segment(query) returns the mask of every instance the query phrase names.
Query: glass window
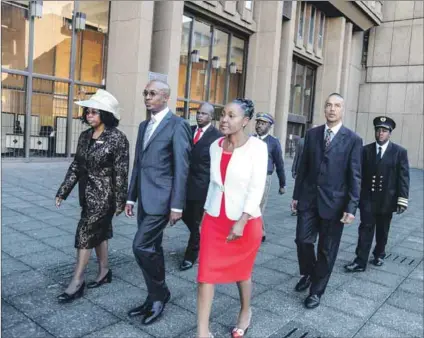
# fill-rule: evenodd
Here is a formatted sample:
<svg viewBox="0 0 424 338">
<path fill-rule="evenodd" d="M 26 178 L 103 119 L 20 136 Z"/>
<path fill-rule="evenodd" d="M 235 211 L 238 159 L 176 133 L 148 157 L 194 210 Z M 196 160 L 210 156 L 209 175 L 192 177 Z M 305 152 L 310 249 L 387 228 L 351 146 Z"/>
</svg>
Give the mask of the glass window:
<svg viewBox="0 0 424 338">
<path fill-rule="evenodd" d="M 198 55 L 198 60 L 195 60 L 192 64 L 191 83 L 190 98 L 194 100 L 201 101 L 206 100 L 206 95 L 207 75 L 209 60 L 209 52 L 211 45 L 211 26 L 202 22 L 196 20 L 194 24 L 194 40 L 192 43 L 192 55 Z"/>
<path fill-rule="evenodd" d="M 316 70 L 312 66 L 308 64 L 303 64 L 296 59 L 293 61 L 292 72 L 290 102 L 290 113 L 305 116 L 308 122 L 312 119 L 313 100 L 314 96 L 315 76 Z"/>
<path fill-rule="evenodd" d="M 302 115 L 302 99 L 304 87 L 304 78 L 305 68 L 304 66 L 300 64 L 296 64 L 296 71 L 295 80 L 293 88 L 293 104 L 292 113 L 295 114 Z"/>
<path fill-rule="evenodd" d="M 84 30 L 77 32 L 77 44 L 75 74 L 75 79 L 80 81 L 104 84 L 105 80 L 105 72 L 107 39 L 108 29 L 109 5 L 109 1 L 81 1 L 79 4 L 79 12 L 86 14 L 86 25 Z"/>
<path fill-rule="evenodd" d="M 252 10 L 253 5 L 253 1 L 244 1 L 245 5 L 245 8 L 249 10 Z"/>
<path fill-rule="evenodd" d="M 304 22 L 305 7 L 305 3 L 303 2 L 301 2 L 301 4 L 299 13 L 299 17 L 298 24 L 299 22 L 298 31 L 298 36 L 301 40 L 303 38 Z"/>
<path fill-rule="evenodd" d="M 311 14 L 309 26 L 309 33 L 308 40 L 309 44 L 313 44 L 314 38 L 315 23 L 316 15 L 316 11 L 315 7 L 312 6 L 311 10 Z"/>
<path fill-rule="evenodd" d="M 74 1 L 43 1 L 43 17 L 34 21 L 34 72 L 44 74 L 67 78 L 69 77 L 72 27 L 69 23 L 72 22 L 72 16 Z"/>
<path fill-rule="evenodd" d="M 28 5 L 29 1 L 23 1 L 19 4 L 1 1 L 1 45 L 2 67 L 9 69 L 15 69 L 24 70 L 28 65 L 28 61 L 27 52 L 28 46 L 29 26 L 26 17 L 28 17 Z"/>
<path fill-rule="evenodd" d="M 323 12 L 321 12 L 320 15 L 320 23 L 318 35 L 318 48 L 322 49 L 323 45 L 324 26 L 325 20 L 325 16 Z"/>
<path fill-rule="evenodd" d="M 233 36 L 231 42 L 230 62 L 229 66 L 230 78 L 229 85 L 228 102 L 242 95 L 243 85 L 244 62 L 245 46 L 245 41 L 239 38 Z"/>
<path fill-rule="evenodd" d="M 210 103 L 224 104 L 225 84 L 226 77 L 227 71 L 227 61 L 228 43 L 229 35 L 226 33 L 216 29 L 214 33 L 213 49 L 212 66 L 211 74 L 210 91 Z"/>
<path fill-rule="evenodd" d="M 189 52 L 189 45 L 192 20 L 192 18 L 183 15 L 182 24 L 182 32 L 180 54 L 179 74 L 178 81 L 178 97 L 184 98 L 186 95 L 185 91 L 186 89 L 186 81 Z"/>
</svg>

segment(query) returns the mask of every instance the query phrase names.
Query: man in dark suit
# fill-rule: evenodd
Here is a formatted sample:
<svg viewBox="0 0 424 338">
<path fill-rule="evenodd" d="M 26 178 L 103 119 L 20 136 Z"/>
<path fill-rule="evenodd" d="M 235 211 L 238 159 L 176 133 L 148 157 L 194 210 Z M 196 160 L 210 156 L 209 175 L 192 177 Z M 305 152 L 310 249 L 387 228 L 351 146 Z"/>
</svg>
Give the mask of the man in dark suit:
<svg viewBox="0 0 424 338">
<path fill-rule="evenodd" d="M 268 168 L 266 184 L 260 206 L 262 215 L 264 215 L 269 193 L 271 187 L 272 175 L 275 169 L 279 180 L 279 194 L 281 195 L 285 193 L 285 189 L 286 181 L 282 151 L 281 145 L 278 139 L 270 135 L 270 130 L 274 122 L 274 117 L 268 113 L 258 113 L 256 116 L 256 134 L 254 135 L 262 140 L 267 144 L 268 154 Z M 263 233 L 262 242 L 266 240 L 265 225 L 263 221 Z"/>
<path fill-rule="evenodd" d="M 138 201 L 138 229 L 133 242 L 133 250 L 136 260 L 142 271 L 147 286 L 148 294 L 147 298 L 143 305 L 129 311 L 129 316 L 144 315 L 142 323 L 146 325 L 154 322 L 162 313 L 166 304 L 170 298 L 170 292 L 165 282 L 165 272 L 162 242 L 163 232 L 167 224 L 173 225 L 181 218 L 185 203 L 187 181 L 191 148 L 191 132 L 190 127 L 186 121 L 172 113 L 168 107 L 170 92 L 168 84 L 155 80 L 148 83 L 143 93 L 146 108 L 151 117 L 140 124 L 136 145 L 134 165 L 128 193 L 128 200 L 125 210 L 127 217 L 133 217 L 133 205 Z"/>
<path fill-rule="evenodd" d="M 371 262 L 377 266 L 383 265 L 389 230 L 393 212 L 400 214 L 404 212 L 408 206 L 409 184 L 409 163 L 406 149 L 390 141 L 390 137 L 397 124 L 389 117 L 382 116 L 374 119 L 375 135 L 376 142 L 366 145 L 363 150 L 362 173 L 362 184 L 360 204 L 360 215 L 361 221 L 358 231 L 359 235 L 355 261 L 345 266 L 346 272 L 360 272 L 365 271 L 375 232 L 376 232 L 376 243 L 373 253 L 374 258 Z"/>
<path fill-rule="evenodd" d="M 190 232 L 190 236 L 183 261 L 180 266 L 181 271 L 190 269 L 197 259 L 199 250 L 200 235 L 199 228 L 204 212 L 204 206 L 206 199 L 210 178 L 210 156 L 209 149 L 211 144 L 222 135 L 211 123 L 214 113 L 214 107 L 208 103 L 204 103 L 198 109 L 196 116 L 197 126 L 192 126 L 193 147 L 191 155 L 190 169 L 187 184 L 187 196 L 186 207 L 183 212 L 183 220 Z"/>
<path fill-rule="evenodd" d="M 310 287 L 309 295 L 305 300 L 305 306 L 310 309 L 319 306 L 321 297 L 324 292 L 328 282 L 336 259 L 344 224 L 349 224 L 353 222 L 359 202 L 361 183 L 361 160 L 362 140 L 357 134 L 342 125 L 342 118 L 344 110 L 344 98 L 336 93 L 332 93 L 325 102 L 325 112 L 326 124 L 310 130 L 306 133 L 304 148 L 298 173 L 296 178 L 292 204 L 292 210 L 298 210 L 298 219 L 296 233 L 296 240 L 301 278 L 295 287 L 295 291 L 303 291 Z M 315 257 L 314 242 L 319 235 L 317 257 Z"/>
</svg>

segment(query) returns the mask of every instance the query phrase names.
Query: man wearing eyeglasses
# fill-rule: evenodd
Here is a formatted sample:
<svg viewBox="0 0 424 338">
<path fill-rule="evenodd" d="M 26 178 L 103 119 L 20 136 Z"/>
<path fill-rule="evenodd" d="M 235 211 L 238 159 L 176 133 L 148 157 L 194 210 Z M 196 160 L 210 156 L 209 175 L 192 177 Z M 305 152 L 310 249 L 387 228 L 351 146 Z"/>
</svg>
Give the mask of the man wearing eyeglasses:
<svg viewBox="0 0 424 338">
<path fill-rule="evenodd" d="M 143 93 L 145 105 L 151 117 L 140 124 L 136 147 L 134 165 L 128 193 L 128 200 L 125 209 L 127 217 L 133 217 L 133 205 L 138 201 L 138 213 L 137 217 L 138 227 L 133 243 L 133 251 L 137 262 L 142 271 L 147 287 L 148 295 L 146 301 L 141 305 L 129 311 L 128 316 L 143 316 L 142 324 L 147 325 L 152 323 L 158 319 L 162 313 L 166 304 L 170 299 L 170 292 L 165 281 L 165 270 L 162 243 L 163 232 L 168 223 L 173 226 L 182 216 L 186 198 L 186 190 L 192 140 L 190 127 L 185 120 L 173 114 L 168 107 L 168 102 L 170 95 L 170 89 L 168 84 L 157 80 L 148 83 Z"/>
<path fill-rule="evenodd" d="M 211 123 L 214 115 L 214 107 L 208 103 L 203 103 L 198 109 L 196 116 L 197 125 L 192 126 L 193 148 L 191 154 L 191 158 L 189 175 L 187 183 L 187 196 L 186 207 L 183 213 L 183 220 L 190 232 L 190 236 L 183 261 L 179 267 L 183 271 L 192 268 L 198 256 L 200 237 L 199 227 L 203 216 L 205 203 L 210 179 L 210 156 L 209 149 L 212 143 L 222 135 Z"/>
</svg>

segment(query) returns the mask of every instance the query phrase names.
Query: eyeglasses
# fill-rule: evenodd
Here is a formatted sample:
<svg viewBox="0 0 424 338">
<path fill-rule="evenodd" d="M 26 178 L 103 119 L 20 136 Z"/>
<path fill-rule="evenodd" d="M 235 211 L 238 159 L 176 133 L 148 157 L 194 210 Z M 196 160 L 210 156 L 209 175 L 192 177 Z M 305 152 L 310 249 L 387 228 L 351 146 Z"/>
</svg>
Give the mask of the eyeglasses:
<svg viewBox="0 0 424 338">
<path fill-rule="evenodd" d="M 152 90 L 148 91 L 149 90 L 144 90 L 143 93 L 142 93 L 144 97 L 147 97 L 149 95 L 152 97 L 156 96 L 159 93 L 157 92 Z"/>
<path fill-rule="evenodd" d="M 99 111 L 95 109 L 89 109 L 91 108 L 87 109 L 86 115 L 99 115 L 100 113 Z"/>
</svg>

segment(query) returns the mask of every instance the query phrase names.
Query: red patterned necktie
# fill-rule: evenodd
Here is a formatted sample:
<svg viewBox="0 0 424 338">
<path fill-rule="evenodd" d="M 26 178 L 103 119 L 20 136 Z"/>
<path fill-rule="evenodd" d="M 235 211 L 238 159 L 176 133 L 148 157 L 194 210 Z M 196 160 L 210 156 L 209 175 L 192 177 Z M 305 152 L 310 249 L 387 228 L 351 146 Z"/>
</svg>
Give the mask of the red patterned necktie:
<svg viewBox="0 0 424 338">
<path fill-rule="evenodd" d="M 203 131 L 202 128 L 198 128 L 198 129 L 195 135 L 194 139 L 193 143 L 194 142 L 195 145 L 199 140 L 202 132 Z"/>
</svg>

